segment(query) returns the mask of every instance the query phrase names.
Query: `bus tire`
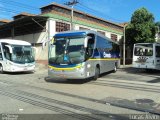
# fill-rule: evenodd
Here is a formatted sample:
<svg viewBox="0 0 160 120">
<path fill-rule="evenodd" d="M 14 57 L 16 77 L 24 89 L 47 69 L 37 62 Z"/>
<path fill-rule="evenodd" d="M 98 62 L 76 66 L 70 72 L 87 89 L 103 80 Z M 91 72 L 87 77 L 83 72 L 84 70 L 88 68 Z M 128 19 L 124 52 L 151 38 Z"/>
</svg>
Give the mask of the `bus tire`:
<svg viewBox="0 0 160 120">
<path fill-rule="evenodd" d="M 3 74 L 3 67 L 0 63 L 0 73 Z"/>
<path fill-rule="evenodd" d="M 113 73 L 117 72 L 117 63 L 115 63 L 113 72 L 115 72 Z"/>
<path fill-rule="evenodd" d="M 95 69 L 95 74 L 93 78 L 94 81 L 97 80 L 100 74 L 100 68 L 97 66 Z"/>
</svg>

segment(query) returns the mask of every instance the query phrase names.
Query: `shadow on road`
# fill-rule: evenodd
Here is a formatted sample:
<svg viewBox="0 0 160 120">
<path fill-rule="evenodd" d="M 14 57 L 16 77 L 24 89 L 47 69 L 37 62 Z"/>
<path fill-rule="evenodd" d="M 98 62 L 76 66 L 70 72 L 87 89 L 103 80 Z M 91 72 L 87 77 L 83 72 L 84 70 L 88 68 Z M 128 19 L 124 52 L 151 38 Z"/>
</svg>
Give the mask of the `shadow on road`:
<svg viewBox="0 0 160 120">
<path fill-rule="evenodd" d="M 147 83 L 159 83 L 160 82 L 160 78 L 155 79 L 150 81 L 147 81 Z"/>
<path fill-rule="evenodd" d="M 71 84 L 83 84 L 94 81 L 93 78 L 81 79 L 55 79 L 47 77 L 45 77 L 45 81 L 47 82 L 56 83 Z M 108 72 L 101 74 L 99 78 L 100 78 L 107 75 L 111 73 L 113 73 L 113 71 L 109 71 L 111 72 Z"/>
<path fill-rule="evenodd" d="M 27 72 L 3 72 L 3 74 L 12 75 L 19 75 L 30 74 L 34 74 L 34 72 L 33 71 L 29 71 Z"/>
<path fill-rule="evenodd" d="M 153 75 L 160 76 L 160 70 L 152 70 L 140 69 L 131 67 L 127 67 L 125 68 L 121 68 L 118 70 L 124 71 L 128 73 L 135 74 L 140 74 L 145 75 L 143 74 L 149 75 Z"/>
<path fill-rule="evenodd" d="M 91 81 L 93 79 L 73 79 L 75 80 L 71 79 L 55 79 L 47 77 L 44 78 L 46 82 L 54 83 L 67 84 L 84 84 Z"/>
</svg>

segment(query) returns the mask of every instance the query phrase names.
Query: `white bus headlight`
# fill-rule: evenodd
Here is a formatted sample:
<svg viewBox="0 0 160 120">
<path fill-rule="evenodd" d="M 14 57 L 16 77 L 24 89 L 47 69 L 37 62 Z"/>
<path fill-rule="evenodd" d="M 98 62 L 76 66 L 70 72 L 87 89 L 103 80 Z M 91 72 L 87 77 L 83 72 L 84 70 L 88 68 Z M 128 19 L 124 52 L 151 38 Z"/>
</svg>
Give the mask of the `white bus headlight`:
<svg viewBox="0 0 160 120">
<path fill-rule="evenodd" d="M 10 65 L 14 65 L 10 62 L 9 63 Z"/>
</svg>

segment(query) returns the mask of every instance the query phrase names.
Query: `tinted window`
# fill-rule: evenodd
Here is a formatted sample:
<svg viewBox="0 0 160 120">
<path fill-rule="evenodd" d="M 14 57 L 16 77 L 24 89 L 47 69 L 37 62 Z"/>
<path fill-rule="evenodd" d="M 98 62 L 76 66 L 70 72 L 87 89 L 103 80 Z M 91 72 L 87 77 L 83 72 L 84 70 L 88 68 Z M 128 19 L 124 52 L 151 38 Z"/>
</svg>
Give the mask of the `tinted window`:
<svg viewBox="0 0 160 120">
<path fill-rule="evenodd" d="M 112 48 L 112 43 L 106 39 L 103 38 L 99 36 L 97 36 L 97 47 L 100 51 L 102 49 L 106 51 L 109 50 L 113 49 Z"/>
<path fill-rule="evenodd" d="M 137 56 L 152 56 L 153 54 L 153 44 L 138 44 L 136 45 L 135 46 L 134 55 Z"/>
<path fill-rule="evenodd" d="M 156 57 L 160 57 L 160 46 L 156 46 Z"/>
</svg>

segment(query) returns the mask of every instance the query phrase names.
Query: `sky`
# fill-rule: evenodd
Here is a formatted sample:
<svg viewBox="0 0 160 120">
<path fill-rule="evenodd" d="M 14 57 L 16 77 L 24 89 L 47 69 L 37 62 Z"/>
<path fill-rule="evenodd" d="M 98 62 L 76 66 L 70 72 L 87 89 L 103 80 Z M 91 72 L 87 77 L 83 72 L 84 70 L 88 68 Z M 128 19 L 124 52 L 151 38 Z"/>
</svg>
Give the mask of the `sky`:
<svg viewBox="0 0 160 120">
<path fill-rule="evenodd" d="M 78 0 L 79 2 L 74 8 L 81 11 L 92 15 L 109 21 L 118 23 L 129 22 L 134 11 L 140 8 L 145 7 L 148 11 L 154 15 L 155 21 L 156 22 L 160 21 L 160 0 Z M 53 2 L 63 5 L 67 2 L 73 0 L 0 0 L 0 19 L 8 19 L 12 20 L 12 18 L 13 16 L 22 12 L 26 12 L 34 14 L 39 14 L 40 12 L 40 8 L 49 4 Z"/>
</svg>

